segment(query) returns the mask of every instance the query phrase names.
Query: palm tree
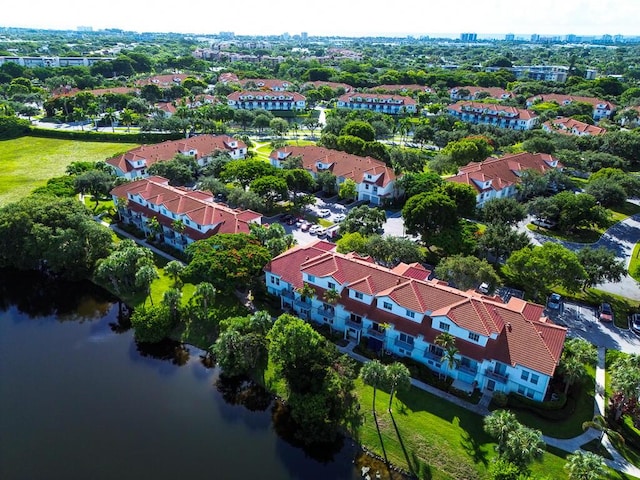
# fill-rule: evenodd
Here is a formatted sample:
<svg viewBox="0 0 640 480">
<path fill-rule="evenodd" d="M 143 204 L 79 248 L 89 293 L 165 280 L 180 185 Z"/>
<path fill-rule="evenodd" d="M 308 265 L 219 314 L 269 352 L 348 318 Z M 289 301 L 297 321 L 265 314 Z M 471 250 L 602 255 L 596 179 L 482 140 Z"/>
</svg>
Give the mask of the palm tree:
<svg viewBox="0 0 640 480">
<path fill-rule="evenodd" d="M 127 208 L 128 204 L 128 199 L 125 197 L 118 197 L 115 202 L 116 212 L 117 210 L 119 221 L 122 222 L 123 220 L 123 211 Z"/>
<path fill-rule="evenodd" d="M 336 305 L 340 298 L 340 294 L 336 289 L 332 288 L 333 289 L 326 290 L 323 295 L 323 300 L 328 304 L 332 306 Z"/>
<path fill-rule="evenodd" d="M 123 109 L 123 110 L 120 115 L 120 119 L 122 123 L 126 126 L 127 126 L 127 132 L 130 132 L 130 126 L 135 122 L 137 115 L 133 110 L 127 108 Z"/>
<path fill-rule="evenodd" d="M 398 391 L 407 390 L 411 384 L 411 379 L 410 372 L 406 366 L 399 362 L 394 362 L 394 363 L 386 367 L 388 383 L 391 387 L 388 410 L 391 413 L 392 400 L 395 392 Z"/>
<path fill-rule="evenodd" d="M 147 227 L 149 228 L 150 234 L 150 235 L 154 237 L 160 232 L 162 228 L 156 216 L 152 217 L 147 220 Z"/>
<path fill-rule="evenodd" d="M 211 283 L 207 282 L 200 282 L 196 287 L 194 295 L 192 298 L 196 300 L 198 305 L 201 307 L 204 312 L 207 312 L 210 305 L 212 305 L 216 295 L 216 291 L 214 287 Z"/>
<path fill-rule="evenodd" d="M 110 123 L 112 128 L 112 132 L 115 132 L 115 127 L 114 125 L 117 118 L 116 110 L 112 107 L 108 107 L 105 111 L 103 118 Z"/>
<path fill-rule="evenodd" d="M 388 383 L 387 370 L 385 366 L 380 362 L 375 359 L 365 363 L 362 367 L 360 373 L 361 378 L 365 384 L 372 386 L 373 390 L 372 413 L 376 416 L 376 411 L 375 407 L 376 403 L 376 396 L 377 388 L 383 387 Z"/>
<path fill-rule="evenodd" d="M 307 299 L 311 300 L 315 297 L 316 293 L 315 289 L 309 284 L 305 282 L 304 282 L 302 288 L 301 286 L 298 290 L 297 288 L 297 293 L 299 293 L 303 302 L 306 302 Z"/>
<path fill-rule="evenodd" d="M 533 460 L 542 456 L 545 450 L 545 444 L 542 438 L 542 434 L 540 431 L 520 425 L 519 427 L 508 436 L 506 443 L 506 447 L 504 456 L 507 460 L 523 469 Z"/>
<path fill-rule="evenodd" d="M 146 304 L 146 298 L 150 299 L 152 306 L 153 304 L 153 299 L 150 293 L 151 289 L 151 285 L 155 279 L 159 278 L 159 276 L 156 267 L 152 265 L 143 265 L 135 274 L 135 281 L 136 287 L 144 291 L 146 295 L 145 298 L 144 304 Z"/>
<path fill-rule="evenodd" d="M 576 451 L 575 453 L 568 456 L 567 458 L 567 462 L 564 467 L 568 472 L 570 480 L 597 480 L 604 477 L 606 473 L 606 471 L 602 457 L 591 452 Z"/>
<path fill-rule="evenodd" d="M 565 382 L 565 388 L 564 393 L 566 395 L 571 385 L 585 377 L 586 373 L 585 365 L 579 361 L 577 357 L 562 357 L 559 367 Z"/>
<path fill-rule="evenodd" d="M 519 428 L 520 425 L 515 416 L 512 412 L 504 410 L 497 410 L 488 415 L 484 420 L 484 431 L 497 440 L 496 450 L 497 450 L 499 456 L 503 454 L 506 448 L 507 440 L 512 433 Z"/>
<path fill-rule="evenodd" d="M 459 360 L 455 356 L 460 352 L 456 346 L 456 337 L 451 334 L 447 332 L 443 332 L 436 337 L 435 342 L 436 344 L 441 346 L 444 350 L 444 355 L 442 356 L 441 363 L 445 363 L 447 372 L 459 364 Z"/>
<path fill-rule="evenodd" d="M 181 302 L 182 293 L 179 289 L 175 288 L 170 288 L 164 293 L 162 302 L 169 310 L 174 325 L 176 324 L 179 316 L 179 310 Z"/>
<path fill-rule="evenodd" d="M 603 439 L 605 434 L 610 438 L 615 440 L 620 443 L 625 443 L 624 437 L 620 433 L 613 429 L 609 428 L 606 420 L 602 415 L 595 415 L 591 421 L 583 422 L 582 427 L 585 431 L 592 428 L 601 432 L 599 440 L 600 444 Z"/>
<path fill-rule="evenodd" d="M 185 267 L 183 263 L 177 260 L 173 260 L 168 262 L 164 269 L 167 274 L 172 278 L 174 287 L 177 286 L 180 281 L 180 275 L 183 271 Z"/>
</svg>

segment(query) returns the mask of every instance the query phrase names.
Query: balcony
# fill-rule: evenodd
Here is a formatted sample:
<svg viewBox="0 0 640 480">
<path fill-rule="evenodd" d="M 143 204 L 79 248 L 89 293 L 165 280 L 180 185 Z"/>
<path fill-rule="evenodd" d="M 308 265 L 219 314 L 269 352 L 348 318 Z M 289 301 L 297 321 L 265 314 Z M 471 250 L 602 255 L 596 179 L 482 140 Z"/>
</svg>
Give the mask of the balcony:
<svg viewBox="0 0 640 480">
<path fill-rule="evenodd" d="M 468 366 L 462 365 L 461 365 L 457 367 L 458 370 L 463 373 L 469 375 L 474 376 L 476 375 L 478 371 L 477 367 L 473 368 Z"/>
<path fill-rule="evenodd" d="M 362 323 L 355 322 L 352 320 L 348 318 L 345 320 L 345 324 L 347 328 L 351 328 L 357 330 L 357 331 L 361 331 L 362 329 Z"/>
<path fill-rule="evenodd" d="M 366 335 L 372 337 L 382 340 L 384 339 L 386 335 L 384 331 L 374 330 L 376 329 L 371 328 L 367 328 L 365 332 Z"/>
<path fill-rule="evenodd" d="M 430 360 L 431 360 L 438 363 L 442 362 L 443 355 L 438 355 L 428 350 L 426 350 L 423 355 L 425 359 Z"/>
<path fill-rule="evenodd" d="M 414 347 L 414 345 L 400 340 L 395 338 L 394 343 L 395 346 L 408 352 L 412 351 Z"/>
<path fill-rule="evenodd" d="M 500 383 L 506 384 L 508 381 L 508 374 L 501 374 L 496 372 L 492 369 L 487 369 L 483 372 L 485 376 L 494 380 Z"/>
<path fill-rule="evenodd" d="M 295 295 L 293 291 L 291 290 L 284 289 L 280 291 L 280 295 L 285 298 L 292 299 L 296 298 L 295 297 Z"/>
</svg>

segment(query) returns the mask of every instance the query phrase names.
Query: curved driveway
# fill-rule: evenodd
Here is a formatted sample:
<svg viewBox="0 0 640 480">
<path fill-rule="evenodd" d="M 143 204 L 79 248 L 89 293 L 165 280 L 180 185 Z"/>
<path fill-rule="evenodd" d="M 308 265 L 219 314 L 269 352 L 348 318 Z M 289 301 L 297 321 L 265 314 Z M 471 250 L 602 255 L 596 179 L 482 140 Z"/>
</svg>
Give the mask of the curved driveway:
<svg viewBox="0 0 640 480">
<path fill-rule="evenodd" d="M 626 268 L 628 269 L 635 244 L 640 241 L 640 214 L 636 214 L 612 226 L 603 234 L 599 240 L 590 244 L 561 241 L 530 230 L 526 226 L 531 220 L 527 219 L 519 224 L 518 230 L 527 233 L 533 243 L 537 245 L 550 241 L 559 243 L 573 251 L 577 251 L 586 246 L 598 247 L 602 246 L 614 251 L 619 259 L 624 262 Z M 628 274 L 618 283 L 607 282 L 594 286 L 600 290 L 624 296 L 631 299 L 640 301 L 640 284 Z"/>
</svg>

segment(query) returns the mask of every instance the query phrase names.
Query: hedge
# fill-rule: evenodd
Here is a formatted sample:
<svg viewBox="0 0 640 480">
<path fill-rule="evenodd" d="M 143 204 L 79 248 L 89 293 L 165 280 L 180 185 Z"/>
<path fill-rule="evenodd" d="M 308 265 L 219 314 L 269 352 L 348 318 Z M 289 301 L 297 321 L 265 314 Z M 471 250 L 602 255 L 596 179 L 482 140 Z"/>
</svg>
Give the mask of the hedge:
<svg viewBox="0 0 640 480">
<path fill-rule="evenodd" d="M 35 137 L 99 142 L 154 144 L 169 140 L 176 140 L 184 137 L 178 133 L 153 133 L 149 132 L 131 133 L 115 133 L 88 131 L 78 131 L 60 130 L 44 129 L 32 127 L 24 133 Z"/>
<path fill-rule="evenodd" d="M 13 116 L 0 116 L 0 140 L 16 138 L 29 134 L 30 129 L 30 121 Z"/>
<path fill-rule="evenodd" d="M 558 400 L 546 402 L 538 402 L 518 394 L 510 393 L 508 396 L 508 407 L 516 409 L 528 410 L 541 418 L 549 420 L 563 420 L 570 416 L 575 411 L 576 405 L 576 400 L 561 393 Z"/>
</svg>

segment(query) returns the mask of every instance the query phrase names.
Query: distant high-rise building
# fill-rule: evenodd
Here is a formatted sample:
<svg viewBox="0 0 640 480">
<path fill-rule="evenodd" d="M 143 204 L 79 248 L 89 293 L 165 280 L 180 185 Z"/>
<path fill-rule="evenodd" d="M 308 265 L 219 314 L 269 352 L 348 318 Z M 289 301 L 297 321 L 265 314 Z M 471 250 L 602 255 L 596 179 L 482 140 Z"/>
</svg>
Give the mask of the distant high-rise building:
<svg viewBox="0 0 640 480">
<path fill-rule="evenodd" d="M 505 41 L 510 42 L 515 40 L 515 35 L 513 34 L 506 34 L 505 37 Z"/>
<path fill-rule="evenodd" d="M 464 42 L 472 42 L 477 41 L 477 34 L 475 33 L 461 33 L 460 36 L 460 40 Z"/>
<path fill-rule="evenodd" d="M 617 43 L 620 43 L 624 41 L 624 36 L 620 34 L 618 34 L 613 37 L 613 41 Z"/>
<path fill-rule="evenodd" d="M 613 41 L 613 37 L 610 35 L 606 34 L 602 36 L 601 41 L 607 43 L 609 43 Z"/>
<path fill-rule="evenodd" d="M 77 31 L 82 32 L 91 32 L 93 31 L 93 27 L 91 26 L 78 26 L 77 29 Z"/>
<path fill-rule="evenodd" d="M 566 42 L 573 43 L 579 41 L 577 36 L 574 34 L 569 34 L 565 36 Z"/>
<path fill-rule="evenodd" d="M 290 38 L 290 34 L 288 32 L 284 32 L 281 36 L 282 39 L 285 40 L 289 40 Z"/>
<path fill-rule="evenodd" d="M 307 41 L 308 39 L 308 32 L 301 32 L 300 36 L 302 41 Z"/>
<path fill-rule="evenodd" d="M 533 42 L 539 42 L 540 38 L 540 35 L 538 34 L 532 34 L 530 38 L 530 41 Z"/>
<path fill-rule="evenodd" d="M 235 37 L 235 33 L 233 32 L 228 31 L 224 32 L 221 31 L 219 35 L 222 38 L 226 39 L 230 39 Z"/>
</svg>

